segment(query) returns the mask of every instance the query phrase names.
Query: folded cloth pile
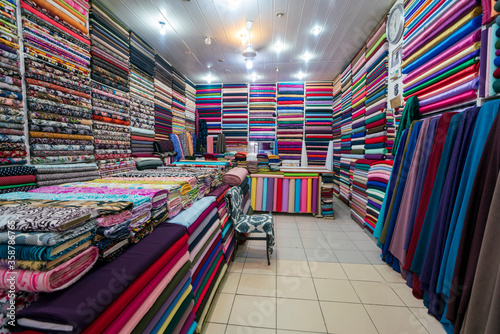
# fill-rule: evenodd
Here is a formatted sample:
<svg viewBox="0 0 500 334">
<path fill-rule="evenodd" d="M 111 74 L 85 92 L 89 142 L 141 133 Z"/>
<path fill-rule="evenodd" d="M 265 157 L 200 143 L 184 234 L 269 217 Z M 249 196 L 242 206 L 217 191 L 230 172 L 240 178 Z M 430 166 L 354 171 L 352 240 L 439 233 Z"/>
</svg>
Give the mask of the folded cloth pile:
<svg viewBox="0 0 500 334">
<path fill-rule="evenodd" d="M 333 150 L 334 158 L 333 162 L 334 182 L 334 187 L 333 189 L 335 196 L 339 197 L 340 193 L 340 169 L 341 147 L 341 134 L 342 112 L 342 105 L 341 101 L 342 97 L 341 84 L 341 74 L 333 82 L 333 118 L 332 122 L 333 142 Z"/>
<path fill-rule="evenodd" d="M 183 134 L 186 130 L 186 98 L 185 94 L 186 86 L 186 80 L 184 76 L 176 68 L 172 68 L 173 79 L 172 84 L 172 116 L 173 114 L 172 123 L 172 132 L 176 134 Z"/>
<path fill-rule="evenodd" d="M 332 116 L 333 94 L 333 82 L 307 82 L 305 89 L 306 93 L 305 110 L 305 141 L 307 149 L 308 165 L 325 165 L 326 158 L 329 142 L 332 138 Z"/>
<path fill-rule="evenodd" d="M 23 102 L 21 83 L 19 47 L 19 38 L 17 26 L 16 1 L 3 1 L 0 13 L 0 18 L 2 21 L 2 37 L 0 40 L 0 73 L 3 77 L 0 88 L 0 165 L 20 165 L 27 163 L 27 149 L 25 144 L 25 140 Z"/>
<path fill-rule="evenodd" d="M 4 289 L 9 289 L 9 286 L 14 285 L 18 291 L 45 292 L 51 292 L 67 288 L 78 280 L 93 267 L 98 257 L 98 249 L 90 245 L 95 232 L 96 224 L 95 219 L 98 215 L 97 211 L 93 209 L 73 207 L 44 207 L 22 206 L 18 206 L 0 206 L 0 215 L 9 217 L 9 221 L 0 224 L 0 256 L 3 260 L 0 269 L 0 286 Z M 12 254 L 8 251 L 12 234 L 16 243 L 15 260 L 8 265 L 7 258 L 11 258 Z M 9 280 L 14 272 L 15 281 Z M 15 270 L 10 270 L 13 263 Z"/>
<path fill-rule="evenodd" d="M 200 130 L 200 146 L 206 149 L 202 152 L 214 152 L 216 141 L 213 139 L 222 131 L 222 117 L 221 113 L 222 105 L 222 85 L 197 85 L 196 100 L 196 104 L 199 120 L 206 122 L 206 133 Z"/>
<path fill-rule="evenodd" d="M 365 150 L 365 140 L 366 136 L 365 125 L 366 109 L 365 111 L 366 91 L 366 66 L 365 68 L 366 60 L 366 49 L 364 45 L 351 62 L 352 72 L 352 108 L 351 115 L 352 113 L 351 126 L 351 149 L 350 156 L 358 158 L 364 158 Z"/>
<path fill-rule="evenodd" d="M 257 153 L 258 163 L 258 171 L 261 172 L 265 172 L 269 171 L 269 159 L 267 154 L 263 153 L 259 153 L 258 155 Z"/>
<path fill-rule="evenodd" d="M 281 160 L 278 155 L 270 155 L 268 156 L 269 160 L 269 167 L 270 171 L 279 171 L 280 169 L 281 164 Z"/>
<path fill-rule="evenodd" d="M 226 184 L 233 186 L 237 186 L 241 184 L 246 178 L 248 175 L 248 170 L 244 168 L 238 167 L 236 167 L 227 172 L 223 177 L 223 183 Z"/>
<path fill-rule="evenodd" d="M 186 89 L 185 93 L 186 99 L 186 132 L 194 134 L 196 131 L 196 87 L 194 83 L 187 79 L 186 80 Z M 196 147 L 196 145 L 193 146 Z"/>
<path fill-rule="evenodd" d="M 93 180 L 101 177 L 97 166 L 95 163 L 80 163 L 78 164 L 50 165 L 34 165 L 36 172 L 36 185 L 40 187 L 45 186 L 56 185 L 71 182 L 77 182 Z"/>
<path fill-rule="evenodd" d="M 276 137 L 275 133 L 276 129 L 276 84 L 250 84 L 249 93 L 249 141 L 274 141 Z"/>
<path fill-rule="evenodd" d="M 0 168 L 0 194 L 5 193 L 21 191 L 28 191 L 36 188 L 36 183 L 35 168 L 31 166 L 14 166 L 10 167 Z"/>
<path fill-rule="evenodd" d="M 153 130 L 144 129 L 140 128 L 132 127 L 131 129 L 131 133 L 132 156 L 136 162 L 136 166 L 138 170 L 149 169 L 154 169 L 163 164 L 162 160 L 158 156 L 154 155 L 154 142 L 155 134 Z"/>
<path fill-rule="evenodd" d="M 367 160 L 359 159 L 351 164 L 352 172 L 352 185 L 351 208 L 351 217 L 357 222 L 361 225 L 364 225 L 365 215 L 366 217 L 367 199 L 367 190 L 368 174 L 372 160 Z"/>
<path fill-rule="evenodd" d="M 333 206 L 333 174 L 322 174 L 321 195 L 321 212 L 324 217 L 334 217 Z"/>
<path fill-rule="evenodd" d="M 246 151 L 248 143 L 248 88 L 247 84 L 224 84 L 222 90 L 222 132 L 226 138 L 227 151 Z"/>
<path fill-rule="evenodd" d="M 155 71 L 154 82 L 155 90 L 154 94 L 155 118 L 155 140 L 164 140 L 169 138 L 168 134 L 172 132 L 172 66 L 157 53 L 155 56 Z"/>
<path fill-rule="evenodd" d="M 277 130 L 277 136 L 278 152 L 282 159 L 296 160 L 300 160 L 303 139 L 304 107 L 304 83 L 278 83 L 278 96 L 277 101 L 278 105 Z"/>
<path fill-rule="evenodd" d="M 373 231 L 379 216 L 383 201 L 384 201 L 386 191 L 390 178 L 393 162 L 392 160 L 387 160 L 383 161 L 372 161 L 370 164 L 370 168 L 368 172 L 367 187 L 366 194 L 367 192 L 367 204 L 366 215 L 364 221 L 369 230 Z"/>
<path fill-rule="evenodd" d="M 90 60 L 91 54 L 87 23 L 89 5 L 72 2 L 63 7 L 54 5 L 49 1 L 33 1 L 22 2 L 24 50 L 25 54 L 25 70 L 31 151 L 31 163 L 38 164 L 88 163 L 94 160 L 92 109 L 90 78 L 91 67 Z"/>
</svg>

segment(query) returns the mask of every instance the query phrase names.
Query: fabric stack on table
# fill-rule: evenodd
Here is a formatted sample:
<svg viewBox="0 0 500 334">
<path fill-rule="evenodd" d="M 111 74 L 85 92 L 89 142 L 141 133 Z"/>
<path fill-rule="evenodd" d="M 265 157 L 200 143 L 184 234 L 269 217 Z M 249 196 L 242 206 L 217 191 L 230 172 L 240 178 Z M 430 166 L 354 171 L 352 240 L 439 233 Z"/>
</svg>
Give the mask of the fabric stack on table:
<svg viewBox="0 0 500 334">
<path fill-rule="evenodd" d="M 143 129 L 141 128 L 131 127 L 132 151 L 132 158 L 133 156 L 138 170 L 149 169 L 153 169 L 159 166 L 163 165 L 162 160 L 153 154 L 154 152 L 154 148 L 155 132 L 152 130 Z"/>
<path fill-rule="evenodd" d="M 333 204 L 333 174 L 322 174 L 321 195 L 321 214 L 325 217 L 334 217 Z"/>
<path fill-rule="evenodd" d="M 397 124 L 396 123 L 396 117 L 394 114 L 395 110 L 393 109 L 387 109 L 386 112 L 387 139 L 386 144 L 387 154 L 391 156 L 391 159 L 393 159 L 394 152 L 393 151 L 393 147 L 396 135 Z"/>
<path fill-rule="evenodd" d="M 368 160 L 359 159 L 352 163 L 353 170 L 352 187 L 352 192 L 350 205 L 351 209 L 351 216 L 356 222 L 362 226 L 364 225 L 367 207 L 367 190 L 368 174 L 370 167 L 372 161 Z"/>
<path fill-rule="evenodd" d="M 129 32 L 98 3 L 93 1 L 90 13 L 90 23 L 92 79 L 92 94 L 93 124 L 95 155 L 99 168 L 103 175 L 129 170 L 134 167 L 131 156 L 130 140 L 129 87 L 129 75 Z"/>
<path fill-rule="evenodd" d="M 353 96 L 352 101 L 352 141 L 351 156 L 360 159 L 364 158 L 365 148 L 364 142 L 366 133 L 364 124 L 365 116 L 366 85 L 365 52 L 365 47 L 363 47 L 354 58 L 351 63 L 353 75 L 352 86 L 352 92 Z"/>
<path fill-rule="evenodd" d="M 334 176 L 333 184 L 334 182 L 333 191 L 335 196 L 339 197 L 340 193 L 340 163 L 341 153 L 342 111 L 342 107 L 341 74 L 333 82 L 333 113 L 332 126 L 333 142 L 334 156 L 333 167 Z"/>
<path fill-rule="evenodd" d="M 43 1 L 22 1 L 23 33 L 25 51 L 25 76 L 27 95 L 32 164 L 59 164 L 86 163 L 94 161 L 90 76 L 90 44 L 87 26 L 88 4 L 80 1 L 72 2 L 71 9 L 67 11 Z M 53 36 L 59 36 L 55 40 Z"/>
<path fill-rule="evenodd" d="M 155 140 L 165 140 L 169 138 L 168 136 L 172 131 L 172 66 L 158 54 L 155 57 L 155 75 L 154 79 L 155 89 Z"/>
<path fill-rule="evenodd" d="M 364 221 L 369 230 L 373 232 L 380 213 L 381 207 L 384 199 L 392 168 L 393 162 L 392 160 L 381 161 L 372 161 L 370 164 L 370 168 L 368 172 L 367 185 L 367 202 L 366 215 Z"/>
<path fill-rule="evenodd" d="M 388 70 L 388 52 L 389 44 L 386 37 L 386 21 L 384 20 L 378 25 L 372 37 L 368 40 L 366 48 L 366 69 L 367 73 L 366 86 L 366 94 L 367 94 L 365 103 L 366 113 L 366 118 L 370 117 L 374 112 L 387 107 L 387 92 Z"/>
<path fill-rule="evenodd" d="M 248 151 L 248 84 L 224 84 L 222 90 L 222 133 L 226 136 L 227 150 L 230 151 Z"/>
<path fill-rule="evenodd" d="M 249 93 L 249 141 L 274 141 L 276 137 L 276 84 L 250 84 Z"/>
<path fill-rule="evenodd" d="M 8 167 L 0 168 L 0 194 L 13 192 L 28 191 L 37 188 L 35 181 L 36 181 L 35 170 L 32 166 L 14 166 Z"/>
<path fill-rule="evenodd" d="M 308 165 L 325 165 L 329 141 L 332 140 L 332 117 L 333 95 L 333 82 L 307 82 L 305 89 L 305 137 L 308 161 Z"/>
<path fill-rule="evenodd" d="M 278 108 L 277 131 L 278 153 L 281 158 L 285 160 L 300 160 L 302 148 L 303 140 L 304 114 L 304 83 L 278 83 Z"/>
<path fill-rule="evenodd" d="M 185 94 L 186 98 L 186 132 L 194 134 L 196 130 L 196 114 L 195 116 L 196 108 L 196 86 L 190 80 L 186 79 L 186 90 Z"/>
<path fill-rule="evenodd" d="M 222 120 L 221 116 L 222 102 L 222 85 L 197 85 L 196 104 L 199 120 L 205 120 L 207 128 L 206 131 L 206 136 L 202 136 L 201 129 L 200 132 L 201 146 L 210 152 L 215 152 L 215 140 L 212 138 L 222 132 Z M 206 147 L 208 143 L 210 143 L 210 147 Z M 207 142 L 203 141 L 210 137 Z"/>
<path fill-rule="evenodd" d="M 234 246 L 234 232 L 234 225 L 232 220 L 230 217 L 230 213 L 229 209 L 226 205 L 225 196 L 226 192 L 230 189 L 230 185 L 224 185 L 219 187 L 212 192 L 207 195 L 216 197 L 217 209 L 220 218 L 221 234 L 221 240 L 224 258 L 227 264 L 229 263 L 233 254 Z M 248 186 L 247 188 L 247 194 L 248 192 Z M 244 202 L 242 205 L 244 206 Z"/>
<path fill-rule="evenodd" d="M 0 90 L 0 165 L 18 165 L 25 164 L 27 160 L 26 135 L 24 129 L 24 117 L 22 89 L 20 69 L 19 40 L 17 25 L 16 6 L 16 1 L 3 1 L 0 14 L 0 18 L 2 21 L 2 38 L 0 41 L 0 61 L 1 59 L 0 73 L 4 78 Z"/>
<path fill-rule="evenodd" d="M 172 112 L 173 116 L 172 121 L 172 132 L 178 134 L 184 133 L 186 130 L 186 97 L 185 93 L 186 89 L 186 79 L 176 68 L 172 68 L 173 75 L 172 88 Z"/>
<path fill-rule="evenodd" d="M 62 183 L 88 181 L 100 178 L 100 173 L 97 164 L 93 163 L 81 163 L 79 164 L 48 165 L 34 165 L 36 172 L 36 184 L 41 187 L 62 184 Z"/>
<path fill-rule="evenodd" d="M 479 85 L 479 61 L 482 33 L 486 44 L 489 37 L 496 33 L 495 28 L 481 32 L 482 16 L 482 9 L 473 1 L 466 1 L 459 3 L 432 3 L 424 12 L 417 11 L 413 2 L 406 5 L 405 12 L 405 23 L 407 29 L 404 35 L 402 73 L 406 75 L 404 79 L 403 95 L 406 100 L 413 96 L 419 97 L 420 114 L 429 114 L 464 105 L 470 105 L 476 102 L 477 92 Z M 482 54 L 487 68 L 487 47 Z M 490 75 L 485 72 L 484 79 Z M 433 15 L 424 15 L 425 11 Z M 494 70 L 490 65 L 489 72 Z"/>
<path fill-rule="evenodd" d="M 52 292 L 64 289 L 72 285 L 90 270 L 96 262 L 98 257 L 98 249 L 91 246 L 91 241 L 95 234 L 97 210 L 83 207 L 45 206 L 37 201 L 23 200 L 8 200 L 4 193 L 0 200 L 0 214 L 4 216 L 9 215 L 9 226 L 7 232 L 7 225 L 3 225 L 0 230 L 0 256 L 2 264 L 0 268 L 0 287 L 7 290 L 12 284 L 16 291 L 39 292 Z M 12 246 L 11 240 L 15 240 L 15 254 L 11 254 L 9 250 Z M 11 265 L 7 264 L 12 255 L 15 259 Z M 12 276 L 16 277 L 14 281 L 8 280 Z M 11 193 L 14 195 L 23 193 Z"/>
</svg>

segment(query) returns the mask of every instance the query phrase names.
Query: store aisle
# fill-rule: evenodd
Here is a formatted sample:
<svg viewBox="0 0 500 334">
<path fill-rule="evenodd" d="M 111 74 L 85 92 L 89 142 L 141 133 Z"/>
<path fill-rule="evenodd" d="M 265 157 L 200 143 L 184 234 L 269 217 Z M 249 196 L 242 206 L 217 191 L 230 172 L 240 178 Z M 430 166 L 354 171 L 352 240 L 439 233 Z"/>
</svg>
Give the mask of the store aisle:
<svg viewBox="0 0 500 334">
<path fill-rule="evenodd" d="M 334 197 L 335 220 L 317 219 L 307 215 L 295 215 L 275 214 L 277 241 L 271 264 L 266 265 L 264 241 L 251 241 L 239 248 L 237 257 L 231 265 L 214 303 L 204 334 L 284 334 L 317 333 L 402 334 L 445 333 L 438 321 L 428 315 L 422 301 L 415 299 L 401 277 L 378 258 L 380 253 L 373 240 L 350 217 L 347 206 Z"/>
</svg>

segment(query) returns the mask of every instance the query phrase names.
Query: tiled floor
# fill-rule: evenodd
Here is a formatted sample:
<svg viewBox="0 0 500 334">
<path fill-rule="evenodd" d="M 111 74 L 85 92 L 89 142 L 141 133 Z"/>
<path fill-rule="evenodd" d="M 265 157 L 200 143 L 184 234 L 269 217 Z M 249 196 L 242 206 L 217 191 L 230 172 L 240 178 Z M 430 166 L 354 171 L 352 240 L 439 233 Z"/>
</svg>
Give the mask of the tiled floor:
<svg viewBox="0 0 500 334">
<path fill-rule="evenodd" d="M 334 207 L 336 220 L 319 219 L 306 215 L 275 215 L 276 245 L 270 266 L 267 265 L 264 241 L 251 241 L 239 248 L 237 257 L 231 265 L 208 318 L 204 334 L 298 334 L 304 333 L 389 334 L 408 334 L 445 333 L 438 321 L 428 315 L 422 301 L 415 299 L 401 277 L 380 260 L 379 251 L 375 243 L 350 217 L 349 208 L 336 199 Z"/>
</svg>

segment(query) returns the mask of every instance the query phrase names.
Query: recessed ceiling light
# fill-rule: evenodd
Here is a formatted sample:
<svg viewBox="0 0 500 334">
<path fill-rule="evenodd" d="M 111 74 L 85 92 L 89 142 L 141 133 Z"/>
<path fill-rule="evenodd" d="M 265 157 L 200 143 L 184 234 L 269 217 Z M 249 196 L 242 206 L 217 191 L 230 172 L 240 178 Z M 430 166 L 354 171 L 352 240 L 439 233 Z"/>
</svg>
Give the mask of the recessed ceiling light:
<svg viewBox="0 0 500 334">
<path fill-rule="evenodd" d="M 308 62 L 312 57 L 312 55 L 310 53 L 306 52 L 302 57 L 302 59 L 306 62 Z"/>
<path fill-rule="evenodd" d="M 253 61 L 249 59 L 247 59 L 246 62 L 246 68 L 248 69 L 252 69 L 253 67 Z"/>
<path fill-rule="evenodd" d="M 322 29 L 321 27 L 317 26 L 315 26 L 311 31 L 311 33 L 315 35 L 316 36 L 317 36 L 321 33 Z"/>
<path fill-rule="evenodd" d="M 159 22 L 160 26 L 160 34 L 165 35 L 166 33 L 166 23 L 162 21 Z"/>
<path fill-rule="evenodd" d="M 296 76 L 298 76 L 296 77 L 300 80 L 303 79 L 306 75 L 301 71 L 299 71 Z"/>
<path fill-rule="evenodd" d="M 283 18 L 285 15 L 285 13 L 283 12 L 277 12 L 276 15 L 277 18 Z"/>
<path fill-rule="evenodd" d="M 275 67 L 275 71 L 278 72 L 279 72 L 280 68 L 279 67 Z"/>
<path fill-rule="evenodd" d="M 274 50 L 278 53 L 280 53 L 283 49 L 283 44 L 282 44 L 279 42 L 277 42 L 274 46 Z"/>
<path fill-rule="evenodd" d="M 213 81 L 213 78 L 210 73 L 209 73 L 206 78 L 206 80 L 209 84 L 210 83 Z"/>
<path fill-rule="evenodd" d="M 218 59 L 217 62 L 222 63 L 224 62 L 224 59 Z"/>
<path fill-rule="evenodd" d="M 250 77 L 250 78 L 252 81 L 256 81 L 258 79 L 258 75 L 254 72 Z"/>
<path fill-rule="evenodd" d="M 209 70 L 211 68 L 211 64 L 208 64 L 207 67 Z"/>
</svg>

